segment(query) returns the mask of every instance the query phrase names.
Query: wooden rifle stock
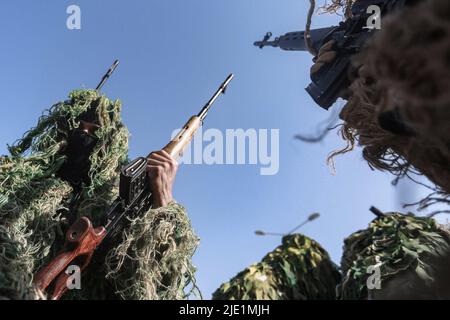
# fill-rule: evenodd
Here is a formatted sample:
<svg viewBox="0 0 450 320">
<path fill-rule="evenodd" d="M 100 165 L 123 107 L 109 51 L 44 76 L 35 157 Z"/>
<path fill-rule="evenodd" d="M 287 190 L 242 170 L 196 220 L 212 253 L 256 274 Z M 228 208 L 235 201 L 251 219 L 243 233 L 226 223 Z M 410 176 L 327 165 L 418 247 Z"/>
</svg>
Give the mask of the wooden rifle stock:
<svg viewBox="0 0 450 320">
<path fill-rule="evenodd" d="M 58 255 L 55 259 L 37 273 L 34 278 L 34 286 L 43 293 L 49 287 L 52 282 L 56 279 L 52 294 L 48 297 L 52 300 L 58 300 L 68 289 L 68 282 L 70 275 L 65 272 L 72 262 L 73 264 L 78 257 L 83 259 L 76 262 L 82 272 L 91 261 L 94 251 L 104 238 L 107 230 L 103 227 L 94 228 L 90 220 L 84 216 L 70 227 L 66 234 L 66 242 L 65 246 L 68 251 L 64 251 Z"/>
</svg>

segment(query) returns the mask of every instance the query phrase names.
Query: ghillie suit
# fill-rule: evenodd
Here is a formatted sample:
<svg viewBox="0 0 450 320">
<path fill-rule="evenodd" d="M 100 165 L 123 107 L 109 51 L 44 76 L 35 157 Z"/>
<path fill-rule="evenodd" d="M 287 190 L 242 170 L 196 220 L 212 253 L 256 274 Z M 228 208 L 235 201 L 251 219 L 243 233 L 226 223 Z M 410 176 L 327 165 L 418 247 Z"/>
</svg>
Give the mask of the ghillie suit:
<svg viewBox="0 0 450 320">
<path fill-rule="evenodd" d="M 87 216 L 97 226 L 108 207 L 118 195 L 118 169 L 127 162 L 128 132 L 120 120 L 120 101 L 112 101 L 93 90 L 76 90 L 71 93 L 68 101 L 57 103 L 39 119 L 38 124 L 13 146 L 9 148 L 11 155 L 0 158 L 0 297 L 11 299 L 35 299 L 36 295 L 32 287 L 33 275 L 54 257 L 63 248 L 65 233 L 71 223 L 81 216 Z M 89 269 L 81 276 L 81 290 L 71 290 L 64 297 L 70 299 L 178 299 L 186 297 L 184 290 L 195 277 L 191 259 L 198 242 L 185 211 L 181 206 L 173 203 L 167 207 L 151 210 L 143 216 L 133 219 L 126 227 L 121 237 L 108 253 L 106 262 L 97 262 L 95 270 Z M 100 127 L 95 132 L 86 162 L 70 156 L 70 142 L 74 140 L 81 120 L 97 123 Z M 83 169 L 85 174 L 80 181 L 75 178 Z M 82 168 L 78 168 L 73 164 L 80 164 Z"/>
<path fill-rule="evenodd" d="M 325 250 L 316 242 L 300 234 L 283 236 L 282 245 L 264 257 L 262 261 L 249 267 L 238 274 L 228 282 L 223 284 L 213 295 L 213 299 L 220 300 L 298 300 L 321 299 L 335 299 L 335 289 L 340 280 L 340 274 L 336 266 L 330 259 Z"/>
<path fill-rule="evenodd" d="M 338 291 L 341 299 L 450 299 L 450 235 L 449 231 L 440 226 L 432 218 L 392 213 L 376 219 L 369 225 L 368 229 L 356 232 L 344 240 L 344 253 L 341 263 L 342 270 L 344 277 Z"/>
<path fill-rule="evenodd" d="M 320 9 L 323 13 L 324 12 L 332 14 L 338 13 L 340 15 L 341 11 L 345 18 L 349 18 L 351 15 L 351 8 L 354 3 L 359 0 L 326 0 L 324 4 Z"/>
<path fill-rule="evenodd" d="M 363 148 L 363 156 L 372 168 L 390 172 L 398 177 L 411 176 L 416 173 L 423 174 L 437 185 L 436 194 L 441 195 L 440 200 L 433 196 L 420 203 L 424 206 L 436 201 L 449 204 L 450 182 L 450 94 L 448 88 L 450 81 L 450 4 L 448 0 L 423 0 L 413 6 L 382 19 L 382 30 L 376 33 L 364 49 L 353 61 L 355 73 L 351 87 L 351 97 L 339 115 L 344 122 L 341 132 L 344 139 L 348 141 L 348 147 L 334 155 L 352 150 L 357 141 Z"/>
</svg>

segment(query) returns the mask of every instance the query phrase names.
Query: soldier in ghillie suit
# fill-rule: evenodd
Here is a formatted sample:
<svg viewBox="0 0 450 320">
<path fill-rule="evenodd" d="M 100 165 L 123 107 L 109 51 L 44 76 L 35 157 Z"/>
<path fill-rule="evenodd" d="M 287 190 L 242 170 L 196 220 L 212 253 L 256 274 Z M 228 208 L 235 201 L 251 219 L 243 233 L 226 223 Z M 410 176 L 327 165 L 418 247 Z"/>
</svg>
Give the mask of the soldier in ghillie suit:
<svg viewBox="0 0 450 320">
<path fill-rule="evenodd" d="M 259 262 L 239 273 L 228 282 L 221 285 L 213 295 L 213 299 L 222 300 L 291 300 L 376 299 L 450 299 L 450 231 L 437 223 L 431 217 L 416 217 L 411 214 L 405 215 L 398 213 L 379 214 L 370 224 L 368 228 L 354 233 L 344 240 L 344 251 L 340 269 L 333 263 L 325 250 L 317 242 L 299 234 L 283 236 L 283 244 L 270 253 Z"/>
<path fill-rule="evenodd" d="M 341 135 L 348 143 L 346 149 L 332 153 L 331 157 L 353 150 L 357 142 L 363 147 L 363 156 L 372 168 L 390 172 L 400 178 L 418 173 L 424 175 L 436 185 L 432 194 L 419 202 L 422 208 L 437 203 L 449 206 L 450 185 L 450 93 L 448 89 L 450 82 L 450 4 L 448 0 L 421 0 L 412 6 L 382 19 L 382 30 L 378 31 L 358 55 L 353 58 L 352 83 L 345 95 L 348 99 L 339 116 L 343 120 Z M 381 213 L 370 223 L 368 228 L 354 233 L 344 240 L 344 251 L 341 264 L 342 281 L 337 286 L 337 299 L 450 299 L 450 231 L 430 217 L 419 217 L 412 214 Z M 311 279 L 311 270 L 306 269 L 295 276 L 298 282 L 277 282 L 278 278 L 285 279 L 286 275 L 283 266 L 298 270 L 311 263 L 304 260 L 305 256 L 300 254 L 277 263 L 277 268 L 268 268 L 267 258 L 234 277 L 231 281 L 222 285 L 214 295 L 215 299 L 256 299 L 254 286 L 258 288 L 259 296 L 268 299 L 286 298 L 300 284 Z M 310 72 L 315 73 L 324 65 L 334 60 L 333 43 L 326 43 Z M 325 11 L 332 12 L 342 10 L 347 17 L 351 12 L 350 7 L 357 0 L 332 0 L 331 4 L 325 7 Z M 338 283 L 333 272 L 320 275 L 319 283 Z M 303 294 L 310 299 L 330 298 L 329 290 L 324 290 L 321 296 L 308 296 L 303 289 Z M 263 286 L 260 279 L 266 279 Z M 322 249 L 323 257 L 328 256 Z M 299 250 L 306 250 L 300 245 Z"/>
<path fill-rule="evenodd" d="M 213 299 L 220 300 L 296 300 L 329 299 L 335 299 L 335 289 L 340 280 L 340 274 L 336 265 L 332 262 L 324 249 L 316 242 L 305 236 L 298 234 L 284 236 L 281 245 L 263 258 L 261 262 L 254 264 L 238 274 L 228 282 L 223 284 L 213 295 Z"/>
<path fill-rule="evenodd" d="M 442 198 L 442 203 L 450 204 L 445 199 L 450 192 L 450 112 L 450 94 L 448 87 L 450 80 L 450 67 L 448 55 L 450 46 L 450 3 L 445 0 L 423 0 L 412 6 L 382 18 L 382 29 L 374 35 L 360 53 L 353 60 L 352 83 L 349 90 L 349 99 L 339 116 L 344 122 L 341 131 L 343 137 L 350 145 L 340 153 L 352 150 L 357 141 L 363 148 L 363 156 L 372 168 L 387 171 L 399 177 L 410 176 L 418 172 L 424 175 L 437 186 L 436 191 Z M 323 55 L 333 58 L 332 49 L 328 53 L 324 52 Z"/>
<path fill-rule="evenodd" d="M 361 52 L 353 58 L 350 87 L 347 93 L 348 99 L 340 114 L 343 124 L 340 132 L 349 145 L 344 150 L 333 153 L 332 157 L 352 150 L 357 142 L 363 147 L 363 156 L 372 168 L 390 172 L 399 178 L 406 176 L 414 180 L 414 174 L 424 174 L 435 186 L 431 195 L 419 202 L 419 209 L 438 203 L 444 206 L 449 205 L 450 179 L 450 97 L 448 90 L 450 82 L 450 66 L 448 55 L 450 48 L 450 3 L 446 0 L 421 0 L 382 19 L 382 29 L 371 38 Z M 450 239 L 448 230 L 431 219 L 393 213 L 381 216 L 374 220 L 367 230 L 357 232 L 345 240 L 344 253 L 342 261 L 343 281 L 340 287 L 340 299 L 450 299 Z M 367 290 L 368 266 L 377 266 L 381 281 L 379 289 Z M 329 9 L 334 10 L 342 8 L 345 13 L 356 0 L 335 0 Z M 326 63 L 335 57 L 331 44 L 321 52 L 321 64 Z M 321 65 L 312 68 L 313 73 Z"/>
<path fill-rule="evenodd" d="M 350 143 L 344 153 L 352 149 L 356 141 L 363 147 L 363 155 L 371 167 L 390 172 L 399 177 L 410 176 L 417 172 L 424 175 L 436 185 L 432 194 L 419 202 L 422 208 L 438 203 L 448 206 L 450 187 L 450 97 L 448 89 L 450 82 L 450 64 L 448 55 L 450 48 L 450 3 L 445 0 L 422 0 L 412 6 L 384 18 L 382 30 L 375 35 L 360 54 L 353 59 L 353 80 L 349 90 L 350 96 L 340 115 L 344 123 L 341 130 L 342 136 Z M 346 275 L 341 288 L 341 298 L 427 298 L 431 299 L 450 298 L 450 275 L 449 232 L 430 218 L 416 218 L 396 214 L 375 220 L 367 230 L 353 234 L 345 242 L 342 267 Z M 364 270 L 375 258 L 379 260 L 382 279 L 386 279 L 381 290 L 366 291 Z"/>
<path fill-rule="evenodd" d="M 450 299 L 450 232 L 444 227 L 436 223 L 434 219 L 427 217 L 418 217 L 396 213 L 389 213 L 378 217 L 370 223 L 369 228 L 354 233 L 344 241 L 344 252 L 341 263 L 343 279 L 338 288 L 338 298 L 343 299 Z"/>
<path fill-rule="evenodd" d="M 79 217 L 88 216 L 95 226 L 101 222 L 106 210 L 118 195 L 118 175 L 120 167 L 127 163 L 128 133 L 120 118 L 120 101 L 112 101 L 93 90 L 76 90 L 71 93 L 68 100 L 54 105 L 22 139 L 9 148 L 11 154 L 0 159 L 0 297 L 8 299 L 35 299 L 39 297 L 32 284 L 34 274 L 52 259 L 63 248 L 66 229 Z M 195 288 L 194 269 L 191 260 L 198 243 L 184 208 L 173 201 L 171 191 L 177 168 L 176 163 L 166 152 L 160 151 L 149 155 L 148 175 L 154 198 L 153 206 L 145 215 L 133 218 L 127 225 L 123 233 L 110 248 L 105 261 L 94 262 L 81 277 L 81 290 L 70 290 L 64 297 L 68 299 L 182 299 L 191 293 L 187 288 Z"/>
</svg>

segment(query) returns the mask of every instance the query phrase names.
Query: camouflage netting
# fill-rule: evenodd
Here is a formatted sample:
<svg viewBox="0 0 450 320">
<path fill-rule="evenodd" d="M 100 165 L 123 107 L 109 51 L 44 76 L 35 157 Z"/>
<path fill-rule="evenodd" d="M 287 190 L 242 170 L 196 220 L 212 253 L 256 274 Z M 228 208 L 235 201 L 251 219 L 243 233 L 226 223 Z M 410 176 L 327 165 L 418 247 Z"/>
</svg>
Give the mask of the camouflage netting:
<svg viewBox="0 0 450 320">
<path fill-rule="evenodd" d="M 198 244 L 198 240 L 193 232 L 184 208 L 177 204 L 172 204 L 167 207 L 152 210 L 152 213 L 132 220 L 130 227 L 132 234 L 124 234 L 122 243 L 110 252 L 107 258 L 108 273 L 106 277 L 115 279 L 117 291 L 123 298 L 146 299 L 185 299 L 192 293 L 199 294 L 195 281 L 194 274 L 195 270 L 190 260 L 195 251 Z M 188 285 L 192 285 L 189 292 L 184 292 Z M 133 263 L 130 269 L 130 259 Z"/>
<path fill-rule="evenodd" d="M 118 169 L 127 162 L 128 132 L 120 120 L 120 101 L 112 101 L 93 90 L 76 90 L 71 93 L 68 101 L 57 103 L 39 119 L 38 124 L 13 146 L 9 148 L 11 155 L 0 159 L 0 297 L 12 299 L 34 299 L 35 295 L 31 285 L 33 274 L 49 261 L 62 249 L 65 233 L 69 225 L 68 220 L 82 216 L 89 216 L 95 225 L 100 222 L 105 210 L 117 196 Z M 176 299 L 185 297 L 184 288 L 194 281 L 194 268 L 191 262 L 198 240 L 193 232 L 188 218 L 183 208 L 175 203 L 164 209 L 151 210 L 144 216 L 131 221 L 116 248 L 108 253 L 108 262 L 94 272 L 86 272 L 82 278 L 82 290 L 74 290 L 67 294 L 67 298 L 100 299 L 105 298 L 148 299 Z M 95 133 L 98 141 L 90 157 L 89 183 L 84 183 L 80 190 L 81 197 L 76 213 L 69 210 L 76 194 L 72 186 L 56 176 L 65 160 L 63 153 L 70 131 L 80 125 L 79 118 L 89 110 L 94 110 L 95 120 L 101 127 Z"/>
<path fill-rule="evenodd" d="M 340 274 L 336 266 L 330 259 L 325 250 L 316 242 L 300 234 L 284 236 L 280 246 L 263 258 L 261 262 L 254 264 L 238 274 L 228 282 L 223 284 L 213 295 L 213 299 L 218 300 L 296 300 L 319 299 L 335 299 L 335 289 L 340 280 Z"/>
<path fill-rule="evenodd" d="M 376 219 L 369 225 L 368 229 L 356 232 L 344 240 L 344 253 L 341 263 L 344 278 L 337 291 L 341 299 L 450 299 L 450 240 L 450 234 L 448 230 L 438 225 L 433 218 L 418 217 L 396 213 L 392 213 Z M 378 268 L 381 282 L 378 289 L 374 286 L 368 289 L 368 282 L 371 287 L 376 282 L 369 278 L 377 272 L 371 266 Z"/>
<path fill-rule="evenodd" d="M 325 3 L 320 9 L 322 12 L 331 13 L 331 14 L 336 13 L 340 13 L 342 12 L 345 18 L 346 17 L 347 18 L 351 16 L 351 9 L 352 5 L 358 0 L 331 0 L 329 1 L 325 1 Z"/>
<path fill-rule="evenodd" d="M 450 81 L 450 4 L 448 0 L 424 0 L 415 6 L 383 19 L 382 30 L 378 32 L 359 56 L 354 59 L 354 68 L 359 71 L 351 86 L 352 96 L 343 109 L 340 116 L 344 123 L 341 133 L 343 137 L 350 145 L 339 153 L 351 150 L 357 141 L 363 148 L 363 155 L 372 168 L 388 171 L 399 177 L 419 172 L 425 175 L 438 186 L 441 193 L 448 195 L 450 191 L 450 94 L 448 88 Z M 394 111 L 398 113 L 404 126 L 412 130 L 412 134 L 399 133 L 382 129 L 378 119 L 388 111 Z"/>
</svg>

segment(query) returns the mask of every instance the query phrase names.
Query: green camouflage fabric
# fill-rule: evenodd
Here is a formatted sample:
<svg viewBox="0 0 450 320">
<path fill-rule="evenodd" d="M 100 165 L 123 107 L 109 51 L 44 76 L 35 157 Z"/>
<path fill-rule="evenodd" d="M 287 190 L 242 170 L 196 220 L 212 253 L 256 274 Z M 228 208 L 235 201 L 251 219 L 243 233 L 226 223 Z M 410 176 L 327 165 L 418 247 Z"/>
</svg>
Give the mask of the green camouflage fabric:
<svg viewBox="0 0 450 320">
<path fill-rule="evenodd" d="M 391 213 L 372 221 L 367 229 L 354 233 L 344 241 L 344 252 L 341 264 L 344 279 L 338 289 L 339 298 L 344 299 L 440 299 L 444 298 L 449 299 L 450 241 L 449 232 L 437 224 L 434 219 L 426 217 L 418 217 L 411 214 Z"/>
<path fill-rule="evenodd" d="M 121 103 L 117 100 L 113 101 L 93 90 L 76 90 L 70 93 L 68 100 L 53 105 L 39 120 L 35 128 L 29 131 L 9 149 L 11 155 L 0 157 L 0 299 L 34 299 L 39 298 L 32 286 L 33 275 L 54 257 L 63 248 L 65 233 L 69 226 L 68 216 L 88 216 L 97 225 L 108 207 L 118 195 L 118 182 L 119 170 L 127 161 L 129 134 L 120 117 Z M 171 203 L 168 207 L 151 210 L 141 217 L 134 218 L 126 227 L 122 236 L 108 253 L 106 262 L 92 272 L 82 273 L 81 290 L 72 290 L 63 298 L 68 299 L 183 299 L 195 288 L 194 267 L 191 260 L 198 243 L 185 209 L 176 203 Z M 76 212 L 69 212 L 70 205 L 75 195 L 71 185 L 59 178 L 57 174 L 66 158 L 61 151 L 67 143 L 69 132 L 80 125 L 79 117 L 89 110 L 94 110 L 95 120 L 101 127 L 95 132 L 98 142 L 90 156 L 89 182 L 81 185 L 81 198 Z"/>
<path fill-rule="evenodd" d="M 262 261 L 247 268 L 238 274 L 228 282 L 223 284 L 213 295 L 213 300 L 298 300 L 321 299 L 335 299 L 335 293 L 336 287 L 340 280 L 340 274 L 337 267 L 331 260 L 326 251 L 315 241 L 301 234 L 283 236 L 282 245 L 264 257 Z"/>
</svg>

